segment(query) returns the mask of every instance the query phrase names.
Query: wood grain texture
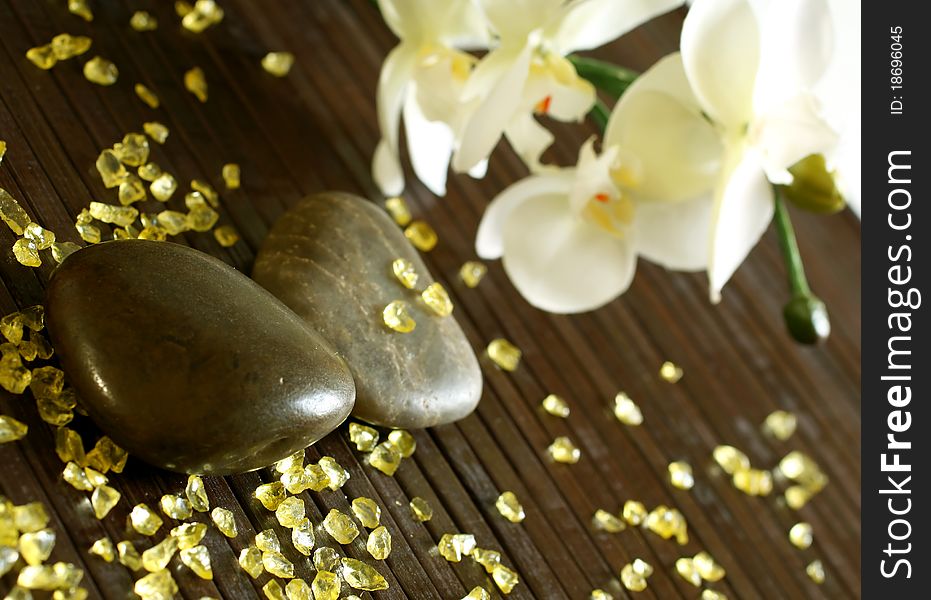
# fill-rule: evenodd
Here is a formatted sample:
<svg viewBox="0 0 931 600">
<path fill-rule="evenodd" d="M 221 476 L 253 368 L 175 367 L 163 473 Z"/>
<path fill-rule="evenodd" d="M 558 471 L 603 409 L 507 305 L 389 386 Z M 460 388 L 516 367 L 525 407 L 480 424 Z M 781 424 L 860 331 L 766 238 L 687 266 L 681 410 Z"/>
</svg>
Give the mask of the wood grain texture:
<svg viewBox="0 0 931 600">
<path fill-rule="evenodd" d="M 483 359 L 486 391 L 476 413 L 457 424 L 416 432 L 418 452 L 390 479 L 368 467 L 340 429 L 308 450 L 308 461 L 331 454 L 353 474 L 341 492 L 303 493 L 315 524 L 333 507 L 348 512 L 350 499 L 362 494 L 377 499 L 394 540 L 393 554 L 381 568 L 392 587 L 375 598 L 459 599 L 475 585 L 493 587 L 482 569 L 469 561 L 451 565 L 437 555 L 434 542 L 445 532 L 471 531 L 482 547 L 498 549 L 522 579 L 510 598 L 586 598 L 593 587 L 608 587 L 617 597 L 696 598 L 698 591 L 673 573 L 675 559 L 706 548 L 727 570 L 727 577 L 713 587 L 733 598 L 859 598 L 860 482 L 860 228 L 855 218 L 793 214 L 810 280 L 832 311 L 834 332 L 822 348 L 800 348 L 787 338 L 779 316 L 787 291 L 776 241 L 769 232 L 727 287 L 721 305 L 710 306 L 703 276 L 668 272 L 642 261 L 630 292 L 600 311 L 560 318 L 535 310 L 519 297 L 496 262 L 478 289 L 466 289 L 456 275 L 463 261 L 474 258 L 473 241 L 482 210 L 494 195 L 526 173 L 518 158 L 502 144 L 484 181 L 453 177 L 447 198 L 436 198 L 414 182 L 405 195 L 416 214 L 435 226 L 442 241 L 424 260 L 452 294 L 458 319 L 473 347 L 480 350 L 494 337 L 507 336 L 525 355 L 516 373 L 503 373 Z M 229 0 L 223 24 L 197 36 L 180 30 L 169 2 L 95 2 L 96 19 L 90 25 L 67 13 L 64 0 L 1 0 L 0 5 L 0 137 L 9 143 L 0 181 L 39 223 L 74 242 L 73 217 L 92 200 L 112 200 L 93 167 L 98 152 L 148 120 L 159 119 L 172 129 L 166 146 L 153 148 L 153 159 L 184 182 L 202 177 L 221 187 L 220 166 L 228 161 L 242 164 L 243 189 L 223 194 L 222 223 L 234 224 L 244 240 L 225 250 L 208 234 L 187 234 L 180 240 L 249 273 L 257 249 L 276 217 L 308 193 L 332 188 L 379 198 L 368 169 L 378 135 L 373 101 L 380 63 L 395 41 L 368 0 Z M 62 483 L 51 428 L 40 421 L 30 398 L 1 394 L 0 411 L 29 424 L 25 440 L 0 446 L 0 492 L 18 503 L 39 500 L 49 507 L 59 539 L 52 559 L 82 563 L 91 598 L 126 598 L 133 582 L 127 570 L 86 554 L 97 537 L 126 538 L 125 515 L 138 501 L 154 505 L 162 494 L 183 489 L 183 478 L 131 460 L 124 474 L 112 479 L 125 498 L 104 521 L 94 519 L 85 495 Z M 269 527 L 284 532 L 250 494 L 269 471 L 206 480 L 212 504 L 233 509 L 241 535 L 230 541 L 212 530 L 206 539 L 217 575 L 210 583 L 176 567 L 182 597 L 255 598 L 268 576 L 253 581 L 236 565 L 236 556 L 257 531 Z M 743 448 L 756 466 L 771 467 L 791 448 L 809 452 L 831 478 L 828 487 L 797 514 L 780 505 L 777 496 L 750 499 L 710 470 L 710 452 L 720 442 Z M 615 511 L 630 498 L 678 507 L 688 519 L 691 540 L 685 548 L 635 528 L 613 536 L 593 531 L 589 520 L 597 507 Z M 80 58 L 41 72 L 24 58 L 25 51 L 63 31 L 93 37 L 92 51 L 117 62 L 121 79 L 112 89 L 91 85 L 82 77 Z M 599 55 L 640 70 L 676 47 L 682 12 L 663 17 L 599 51 Z M 0 254 L 0 308 L 4 313 L 40 302 L 51 266 L 27 270 L 6 251 Z M 647 591 L 629 595 L 613 584 L 622 565 L 639 556 L 657 567 Z M 797 412 L 800 430 L 785 444 L 765 438 L 758 426 L 777 407 Z M 570 165 L 591 127 L 554 125 L 558 140 L 548 159 Z M 614 396 L 622 388 L 640 403 L 646 420 L 641 428 L 624 427 L 609 413 Z M 583 449 L 577 465 L 551 465 L 544 448 L 558 435 L 568 435 Z M 257 65 L 267 50 L 294 51 L 297 65 L 285 79 L 272 78 Z M 521 525 L 498 516 L 493 501 L 502 490 L 515 490 L 529 515 Z M 182 73 L 196 64 L 206 71 L 211 97 L 203 106 L 180 86 Z M 689 493 L 669 486 L 665 465 L 678 458 L 692 463 L 697 483 Z M 798 551 L 786 540 L 789 527 L 800 519 L 813 523 L 816 541 L 808 551 Z M 567 420 L 542 413 L 539 403 L 548 392 L 565 396 L 573 408 Z M 131 11 L 144 8 L 159 17 L 159 30 L 140 34 L 127 27 Z M 437 511 L 432 522 L 412 522 L 406 502 L 419 494 Z M 154 89 L 163 102 L 159 110 L 147 109 L 131 92 L 135 81 Z M 674 386 L 656 375 L 664 359 L 681 364 L 686 376 Z M 815 557 L 825 562 L 827 581 L 815 587 L 803 567 Z M 359 539 L 345 551 L 359 559 L 367 555 Z M 0 226 L 0 247 L 10 248 L 15 237 Z M 90 425 L 79 425 L 88 443 L 97 435 Z M 9 576 L 0 580 L 0 592 L 12 585 Z M 311 574 L 304 560 L 297 572 Z"/>
</svg>

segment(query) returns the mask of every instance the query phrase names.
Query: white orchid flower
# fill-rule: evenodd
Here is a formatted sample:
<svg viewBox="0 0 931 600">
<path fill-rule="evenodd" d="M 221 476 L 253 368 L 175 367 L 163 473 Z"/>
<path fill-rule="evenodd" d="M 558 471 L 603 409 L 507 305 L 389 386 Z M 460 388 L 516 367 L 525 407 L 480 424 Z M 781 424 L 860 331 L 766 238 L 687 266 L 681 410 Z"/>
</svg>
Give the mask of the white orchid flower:
<svg viewBox="0 0 931 600">
<path fill-rule="evenodd" d="M 626 291 L 634 275 L 638 253 L 676 269 L 702 269 L 705 263 L 702 253 L 695 254 L 695 230 L 701 226 L 702 213 L 688 215 L 679 207 L 653 202 L 642 203 L 637 194 L 642 175 L 635 159 L 627 156 L 615 145 L 608 146 L 600 156 L 595 154 L 593 139 L 582 146 L 577 167 L 552 170 L 526 178 L 508 188 L 492 201 L 484 215 L 478 231 L 476 249 L 479 256 L 486 259 L 502 258 L 505 270 L 518 291 L 534 306 L 553 313 L 578 313 L 598 308 Z"/>
<path fill-rule="evenodd" d="M 624 95 L 610 120 L 606 136 L 640 160 L 644 173 L 641 196 L 671 206 L 686 201 L 705 208 L 711 228 L 704 234 L 711 301 L 720 300 L 720 291 L 768 227 L 774 212 L 773 184 L 792 181 L 787 168 L 810 154 L 826 153 L 835 145 L 836 135 L 821 116 L 819 104 L 810 91 L 827 67 L 833 43 L 830 13 L 824 0 L 773 0 L 751 4 L 746 0 L 695 0 L 684 22 L 680 52 L 666 57 L 638 79 Z"/>
<path fill-rule="evenodd" d="M 460 50 L 486 48 L 489 41 L 488 27 L 481 13 L 470 0 L 379 0 L 380 9 L 387 24 L 401 41 L 384 60 L 378 84 L 377 101 L 378 120 L 382 138 L 377 147 L 373 160 L 373 177 L 385 195 L 399 195 L 404 189 L 404 176 L 399 157 L 399 129 L 403 111 L 410 158 L 415 174 L 437 195 L 445 195 L 447 172 L 454 144 L 454 129 L 458 128 L 459 97 L 476 59 Z"/>
<path fill-rule="evenodd" d="M 498 45 L 479 62 L 462 92 L 462 101 L 468 114 L 459 128 L 459 145 L 453 158 L 453 169 L 459 172 L 471 171 L 485 161 L 503 135 L 532 170 L 539 170 L 539 157 L 553 141 L 553 136 L 534 119 L 534 114 L 545 114 L 562 121 L 581 121 L 595 102 L 595 89 L 579 76 L 565 57 L 572 52 L 595 48 L 615 39 L 646 21 L 682 4 L 682 0 L 476 0 L 498 38 Z"/>
</svg>

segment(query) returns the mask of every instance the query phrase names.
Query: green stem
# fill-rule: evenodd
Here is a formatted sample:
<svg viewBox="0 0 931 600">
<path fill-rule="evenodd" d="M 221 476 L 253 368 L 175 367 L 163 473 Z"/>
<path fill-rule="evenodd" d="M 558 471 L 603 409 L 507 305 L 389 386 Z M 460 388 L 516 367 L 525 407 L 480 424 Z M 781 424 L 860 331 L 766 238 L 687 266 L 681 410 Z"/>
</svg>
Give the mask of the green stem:
<svg viewBox="0 0 931 600">
<path fill-rule="evenodd" d="M 794 230 L 785 204 L 777 190 L 775 194 L 775 211 L 774 220 L 781 250 L 787 269 L 790 288 L 794 296 L 811 296 L 811 290 L 806 277 Z"/>
<path fill-rule="evenodd" d="M 618 99 L 640 74 L 635 71 L 593 58 L 572 55 L 567 58 L 574 66 L 579 76 L 587 80 L 600 90 Z"/>
<path fill-rule="evenodd" d="M 599 99 L 596 98 L 595 103 L 588 115 L 588 116 L 595 124 L 603 134 L 605 132 L 610 115 L 610 111 L 605 103 Z"/>
</svg>

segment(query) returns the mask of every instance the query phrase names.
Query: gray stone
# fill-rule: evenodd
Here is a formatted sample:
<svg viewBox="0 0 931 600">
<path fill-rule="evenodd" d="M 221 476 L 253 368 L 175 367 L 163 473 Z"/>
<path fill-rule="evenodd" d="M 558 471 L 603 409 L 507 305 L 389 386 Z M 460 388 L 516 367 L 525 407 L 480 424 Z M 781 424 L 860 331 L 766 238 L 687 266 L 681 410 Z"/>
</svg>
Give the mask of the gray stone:
<svg viewBox="0 0 931 600">
<path fill-rule="evenodd" d="M 393 274 L 391 264 L 397 257 L 410 260 L 419 275 L 418 291 L 434 281 L 417 252 L 382 209 L 359 197 L 342 193 L 323 193 L 304 199 L 279 219 L 264 242 L 254 265 L 253 278 L 305 319 L 347 362 L 356 382 L 357 398 L 353 416 L 375 424 L 400 428 L 418 428 L 452 422 L 472 413 L 481 396 L 482 378 L 477 358 L 453 316 L 439 317 L 423 304 L 417 291 L 404 288 Z M 394 299 L 407 301 L 417 325 L 411 333 L 398 333 L 384 326 L 382 309 Z"/>
<path fill-rule="evenodd" d="M 352 410 L 355 389 L 348 369 L 318 334 L 278 300 L 241 273 L 207 254 L 173 243 L 126 239 L 91 246 L 71 254 L 53 274 L 46 297 L 47 328 L 69 381 L 74 385 L 83 405 L 98 427 L 133 456 L 171 471 L 220 475 L 264 467 L 318 440 L 341 424 Z"/>
</svg>

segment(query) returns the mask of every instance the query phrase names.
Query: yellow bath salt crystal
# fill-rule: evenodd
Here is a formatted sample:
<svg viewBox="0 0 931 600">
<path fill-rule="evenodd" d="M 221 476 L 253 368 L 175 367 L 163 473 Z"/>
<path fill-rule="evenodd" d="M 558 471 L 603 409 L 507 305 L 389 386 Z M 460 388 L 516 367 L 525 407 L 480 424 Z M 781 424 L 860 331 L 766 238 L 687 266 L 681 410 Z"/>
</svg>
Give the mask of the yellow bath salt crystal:
<svg viewBox="0 0 931 600">
<path fill-rule="evenodd" d="M 693 563 L 699 574 L 704 581 L 715 582 L 723 578 L 726 574 L 724 568 L 719 565 L 709 553 L 701 551 L 692 558 Z"/>
<path fill-rule="evenodd" d="M 355 523 L 346 515 L 335 509 L 331 509 L 323 521 L 323 526 L 329 535 L 340 544 L 350 544 L 359 534 L 359 530 Z"/>
<path fill-rule="evenodd" d="M 174 3 L 175 14 L 176 13 L 178 17 L 182 18 L 188 14 L 193 11 L 193 5 L 185 0 L 176 0 Z"/>
<path fill-rule="evenodd" d="M 55 532 L 50 529 L 42 529 L 38 531 L 25 533 L 20 536 L 18 543 L 19 554 L 28 565 L 36 565 L 40 564 L 48 559 L 54 547 L 56 539 Z"/>
<path fill-rule="evenodd" d="M 304 483 L 307 489 L 319 492 L 326 488 L 330 485 L 329 477 L 319 464 L 309 464 L 304 467 Z"/>
<path fill-rule="evenodd" d="M 677 383 L 682 377 L 684 373 L 683 369 L 670 361 L 666 361 L 661 366 L 659 372 L 661 378 L 669 383 Z"/>
<path fill-rule="evenodd" d="M 62 477 L 64 481 L 76 489 L 83 491 L 93 491 L 94 487 L 89 480 L 83 468 L 73 462 L 68 462 L 62 473 Z"/>
<path fill-rule="evenodd" d="M 349 424 L 349 433 L 350 441 L 356 445 L 357 450 L 364 452 L 370 452 L 378 442 L 379 434 L 377 430 L 371 427 L 358 423 L 353 422 Z"/>
<path fill-rule="evenodd" d="M 132 590 L 144 600 L 158 600 L 174 598 L 179 589 L 169 570 L 162 570 L 145 576 L 136 581 Z"/>
<path fill-rule="evenodd" d="M 14 394 L 22 394 L 28 386 L 31 380 L 31 370 L 22 365 L 20 357 L 18 353 L 12 354 L 4 354 L 0 362 L 0 386 Z"/>
<path fill-rule="evenodd" d="M 124 227 L 132 224 L 138 216 L 139 212 L 136 208 L 129 206 L 118 206 L 106 204 L 98 202 L 91 202 L 89 206 L 89 212 L 92 217 L 100 221 Z"/>
<path fill-rule="evenodd" d="M 766 496 L 771 493 L 773 484 L 771 475 L 769 471 L 750 468 L 738 471 L 734 473 L 732 481 L 734 486 L 739 490 L 749 495 L 756 496 Z"/>
<path fill-rule="evenodd" d="M 556 417 L 565 418 L 569 416 L 570 412 L 570 408 L 567 402 L 561 397 L 555 394 L 550 394 L 545 397 L 541 404 L 542 408 L 548 413 Z"/>
<path fill-rule="evenodd" d="M 616 533 L 626 529 L 626 525 L 622 519 L 606 510 L 602 509 L 598 509 L 594 514 L 592 520 L 592 524 L 596 529 L 610 533 Z"/>
<path fill-rule="evenodd" d="M 203 580 L 213 580 L 213 573 L 209 551 L 204 545 L 198 545 L 193 547 L 180 550 L 179 555 L 181 562 Z"/>
<path fill-rule="evenodd" d="M 385 207 L 387 211 L 397 224 L 402 227 L 406 226 L 411 222 L 412 218 L 410 211 L 404 199 L 400 197 L 393 197 L 385 200 Z"/>
<path fill-rule="evenodd" d="M 694 479 L 692 469 L 690 465 L 683 461 L 674 461 L 667 466 L 671 484 L 675 487 L 680 489 L 687 490 L 692 488 L 694 484 Z"/>
<path fill-rule="evenodd" d="M 161 202 L 167 202 L 177 189 L 177 182 L 172 174 L 165 172 L 154 179 L 150 184 L 149 189 L 155 199 Z M 185 221 L 184 225 L 185 229 L 190 227 L 185 214 Z"/>
<path fill-rule="evenodd" d="M 408 458 L 412 456 L 416 450 L 417 445 L 414 436 L 407 431 L 400 429 L 395 429 L 390 432 L 388 436 L 388 440 L 399 452 L 403 458 Z"/>
<path fill-rule="evenodd" d="M 492 573 L 494 569 L 501 561 L 501 556 L 500 552 L 493 550 L 480 548 L 476 547 L 471 553 L 471 557 L 479 564 L 484 567 L 487 573 Z"/>
<path fill-rule="evenodd" d="M 795 546 L 800 549 L 806 549 L 810 547 L 813 542 L 813 528 L 808 522 L 799 522 L 792 526 L 789 532 L 789 541 Z"/>
<path fill-rule="evenodd" d="M 293 470 L 302 468 L 305 455 L 305 449 L 300 449 L 288 456 L 274 463 L 272 466 L 275 471 L 280 474 L 284 474 Z"/>
<path fill-rule="evenodd" d="M 93 487 L 96 488 L 107 484 L 109 480 L 107 476 L 93 468 L 89 467 L 85 467 L 84 470 L 85 475 Z"/>
<path fill-rule="evenodd" d="M 178 546 L 180 550 L 192 548 L 200 544 L 207 532 L 207 526 L 203 523 L 184 523 L 175 527 L 170 531 L 170 535 L 178 540 Z"/>
<path fill-rule="evenodd" d="M 134 92 L 139 99 L 148 106 L 153 109 L 159 108 L 160 104 L 158 96 L 150 89 L 142 83 L 136 83 L 134 86 Z"/>
<path fill-rule="evenodd" d="M 281 503 L 287 496 L 286 492 L 282 483 L 278 482 L 272 482 L 257 486 L 254 492 L 255 498 L 268 510 L 272 511 L 276 510 Z"/>
<path fill-rule="evenodd" d="M 475 586 L 468 594 L 460 600 L 491 600 L 491 596 L 485 589 L 480 586 Z"/>
<path fill-rule="evenodd" d="M 223 165 L 221 171 L 221 175 L 224 181 L 225 186 L 229 190 L 239 189 L 241 185 L 241 173 L 240 166 L 235 163 L 228 163 Z"/>
<path fill-rule="evenodd" d="M 589 600 L 614 600 L 614 597 L 609 593 L 601 589 L 595 589 L 590 593 Z"/>
<path fill-rule="evenodd" d="M 28 239 L 22 238 L 15 242 L 12 249 L 14 256 L 19 263 L 28 267 L 36 267 L 41 266 L 41 261 L 36 244 Z"/>
<path fill-rule="evenodd" d="M 318 570 L 311 584 L 313 595 L 315 600 L 339 600 L 340 584 L 339 577 L 333 572 Z"/>
<path fill-rule="evenodd" d="M 259 577 L 264 570 L 262 559 L 262 551 L 255 546 L 250 546 L 241 550 L 238 560 L 240 567 L 250 575 L 254 579 Z"/>
<path fill-rule="evenodd" d="M 0 164 L 2 164 L 2 161 L 6 153 L 7 149 L 7 144 L 4 140 L 0 140 Z"/>
<path fill-rule="evenodd" d="M 683 539 L 687 541 L 687 526 L 683 515 L 677 509 L 673 509 L 663 505 L 659 505 L 647 514 L 643 522 L 643 526 L 665 539 L 676 537 L 680 544 L 684 544 Z"/>
<path fill-rule="evenodd" d="M 92 494 L 91 499 L 91 503 L 97 519 L 103 519 L 112 509 L 118 502 L 121 497 L 121 493 L 108 485 L 103 485 L 96 488 Z"/>
<path fill-rule="evenodd" d="M 460 562 L 463 556 L 470 555 L 476 546 L 474 537 L 470 534 L 444 534 L 437 544 L 437 548 L 440 554 L 449 562 Z"/>
<path fill-rule="evenodd" d="M 419 277 L 414 268 L 413 264 L 409 261 L 403 258 L 397 258 L 392 263 L 392 271 L 401 284 L 408 289 L 413 289 L 416 285 Z"/>
<path fill-rule="evenodd" d="M 401 333 L 408 333 L 414 330 L 416 326 L 415 320 L 411 317 L 407 303 L 402 300 L 396 300 L 389 303 L 383 310 L 382 318 L 386 326 L 395 331 Z"/>
<path fill-rule="evenodd" d="M 50 43 L 44 45 L 31 48 L 26 52 L 26 58 L 31 62 L 41 69 L 45 70 L 49 70 L 57 63 L 57 59 Z"/>
<path fill-rule="evenodd" d="M 461 267 L 459 273 L 460 278 L 467 287 L 472 288 L 476 288 L 487 272 L 487 268 L 483 263 L 476 261 L 466 261 Z"/>
<path fill-rule="evenodd" d="M 197 475 L 189 475 L 185 489 L 185 497 L 194 511 L 201 512 L 206 512 L 210 509 L 210 504 L 202 478 Z M 161 220 L 161 213 L 159 217 Z"/>
<path fill-rule="evenodd" d="M 329 481 L 328 486 L 330 490 L 334 491 L 341 488 L 350 478 L 350 473 L 332 457 L 328 456 L 322 456 L 319 461 L 319 465 L 327 475 Z"/>
<path fill-rule="evenodd" d="M 0 321 L 0 333 L 12 344 L 18 344 L 22 341 L 23 337 L 24 326 L 22 313 L 18 311 L 4 316 Z"/>
<path fill-rule="evenodd" d="M 297 551 L 306 556 L 310 556 L 316 541 L 313 526 L 309 519 L 305 517 L 292 528 L 292 544 Z"/>
<path fill-rule="evenodd" d="M 806 566 L 806 573 L 813 582 L 819 585 L 824 583 L 825 578 L 825 571 L 822 562 L 819 560 L 814 560 Z"/>
<path fill-rule="evenodd" d="M 22 568 L 18 574 L 16 580 L 18 588 L 28 590 L 46 590 L 51 591 L 61 586 L 61 582 L 55 573 L 52 565 L 29 565 Z M 27 600 L 32 598 L 32 595 L 25 591 L 19 597 Z"/>
<path fill-rule="evenodd" d="M 345 557 L 341 559 L 340 574 L 345 582 L 351 587 L 358 590 L 367 591 L 378 591 L 388 589 L 389 585 L 386 579 L 373 567 L 359 560 L 351 558 Z"/>
<path fill-rule="evenodd" d="M 163 522 L 161 518 L 150 508 L 145 503 L 140 503 L 133 508 L 129 516 L 129 520 L 132 528 L 142 535 L 149 536 L 154 535 L 161 526 Z"/>
<path fill-rule="evenodd" d="M 138 32 L 151 31 L 157 29 L 158 25 L 157 18 L 148 12 L 139 10 L 134 12 L 130 19 L 130 24 L 131 28 Z"/>
<path fill-rule="evenodd" d="M 279 582 L 275 580 L 270 580 L 262 588 L 262 593 L 267 600 L 287 600 L 286 595 Z"/>
<path fill-rule="evenodd" d="M 803 486 L 797 485 L 793 485 L 786 489 L 784 493 L 784 497 L 787 505 L 791 508 L 795 510 L 802 508 L 808 502 L 812 496 L 812 494 L 808 489 Z"/>
<path fill-rule="evenodd" d="M 239 241 L 240 237 L 239 235 L 233 227 L 229 225 L 222 225 L 222 226 L 215 228 L 213 232 L 216 240 L 223 247 L 231 247 Z"/>
<path fill-rule="evenodd" d="M 498 367 L 504 370 L 514 372 L 519 365 L 522 355 L 521 350 L 504 338 L 496 338 L 489 343 L 486 350 L 489 357 Z"/>
<path fill-rule="evenodd" d="M 146 199 L 146 188 L 142 181 L 136 176 L 131 174 L 119 186 L 118 198 L 121 205 L 126 206 Z"/>
<path fill-rule="evenodd" d="M 157 163 L 149 162 L 138 167 L 137 174 L 139 178 L 150 183 L 159 177 L 163 172 L 160 166 Z"/>
<path fill-rule="evenodd" d="M 351 506 L 353 513 L 363 526 L 369 529 L 373 529 L 379 526 L 381 514 L 381 509 L 375 501 L 370 498 L 364 497 L 359 497 L 352 500 Z"/>
<path fill-rule="evenodd" d="M 164 124 L 156 121 L 152 121 L 143 123 L 143 131 L 154 141 L 160 144 L 164 144 L 168 138 L 169 130 Z"/>
<path fill-rule="evenodd" d="M 90 8 L 87 0 L 68 0 L 68 8 L 69 12 L 78 16 L 88 22 L 93 21 L 93 14 Z"/>
<path fill-rule="evenodd" d="M 413 245 L 419 250 L 423 252 L 429 252 L 438 244 L 438 237 L 434 229 L 428 223 L 419 220 L 415 220 L 408 225 L 404 230 L 404 234 Z"/>
<path fill-rule="evenodd" d="M 330 547 L 320 547 L 314 553 L 313 560 L 314 568 L 319 571 L 325 571 L 334 572 L 338 571 L 340 563 L 340 557 L 336 550 Z"/>
<path fill-rule="evenodd" d="M 574 464 L 578 462 L 581 456 L 581 452 L 568 437 L 561 436 L 556 438 L 552 444 L 548 448 L 548 453 L 554 461 L 566 464 Z"/>
<path fill-rule="evenodd" d="M 201 103 L 205 103 L 208 98 L 208 85 L 203 70 L 199 67 L 194 67 L 186 72 L 183 79 L 185 88 L 197 98 Z"/>
<path fill-rule="evenodd" d="M 732 446 L 728 445 L 719 445 L 713 451 L 713 459 L 724 472 L 732 475 L 740 471 L 744 471 L 750 469 L 750 461 L 746 454 Z"/>
<path fill-rule="evenodd" d="M 314 600 L 311 587 L 302 578 L 296 578 L 289 581 L 285 589 L 285 595 L 288 600 Z"/>
<path fill-rule="evenodd" d="M 366 546 L 367 550 L 372 557 L 377 560 L 385 560 L 389 555 L 391 551 L 391 537 L 389 531 L 383 526 L 378 526 L 370 533 L 366 542 Z"/>
<path fill-rule="evenodd" d="M 277 551 L 271 550 L 263 552 L 262 561 L 264 569 L 272 575 L 284 578 L 290 578 L 294 577 L 294 565 L 284 555 Z"/>
<path fill-rule="evenodd" d="M 102 436 L 97 442 L 92 450 L 86 454 L 88 465 L 102 472 L 110 470 L 120 474 L 125 466 L 129 454 L 123 449 L 118 446 L 107 436 Z"/>
<path fill-rule="evenodd" d="M 275 551 L 280 552 L 281 548 L 279 540 L 276 533 L 269 528 L 258 533 L 254 538 L 255 544 L 262 552 L 271 551 Z"/>
<path fill-rule="evenodd" d="M 778 468 L 781 473 L 786 477 L 803 485 L 811 491 L 817 491 L 821 489 L 826 482 L 826 478 L 815 461 L 805 454 L 799 451 L 792 451 L 785 456 L 780 462 Z"/>
<path fill-rule="evenodd" d="M 621 391 L 616 395 L 615 400 L 614 413 L 616 418 L 622 423 L 631 426 L 638 426 L 642 424 L 643 420 L 643 415 L 638 405 L 631 399 L 627 393 Z"/>
<path fill-rule="evenodd" d="M 184 198 L 185 206 L 190 210 L 202 208 L 209 208 L 206 198 L 199 191 L 193 191 L 186 194 Z"/>
<path fill-rule="evenodd" d="M 129 174 L 120 160 L 120 157 L 111 149 L 106 149 L 101 152 L 95 164 L 105 187 L 110 188 L 116 187 L 126 179 Z"/>
<path fill-rule="evenodd" d="M 31 223 L 31 219 L 15 198 L 4 189 L 0 187 L 0 219 L 17 235 L 23 235 L 26 226 Z"/>
<path fill-rule="evenodd" d="M 437 315 L 443 317 L 448 316 L 453 312 L 454 306 L 445 288 L 438 282 L 434 282 L 425 288 L 421 294 L 424 303 Z"/>
<path fill-rule="evenodd" d="M 409 506 L 414 520 L 421 522 L 431 521 L 433 514 L 433 509 L 426 500 L 418 496 L 411 499 Z"/>
<path fill-rule="evenodd" d="M 205 181 L 199 179 L 195 179 L 190 182 L 191 189 L 199 193 L 204 197 L 211 207 L 215 208 L 219 208 L 219 195 L 210 184 Z"/>
<path fill-rule="evenodd" d="M 113 152 L 122 163 L 128 166 L 137 167 L 141 166 L 147 162 L 150 151 L 148 140 L 144 134 L 138 133 L 129 133 L 124 136 L 121 142 L 114 144 L 113 148 Z"/>
<path fill-rule="evenodd" d="M 56 236 L 55 236 L 54 232 L 45 229 L 36 223 L 29 223 L 24 230 L 24 236 L 35 244 L 38 250 L 48 249 L 55 241 Z"/>
<path fill-rule="evenodd" d="M 792 436 L 796 429 L 797 423 L 797 418 L 793 413 L 781 410 L 777 410 L 769 414 L 764 421 L 764 430 L 777 439 L 781 441 L 786 441 Z"/>
<path fill-rule="evenodd" d="M 200 232 L 204 232 L 208 231 L 215 225 L 219 218 L 219 214 L 210 207 L 205 206 L 193 209 L 187 215 L 187 222 L 189 229 Z"/>
<path fill-rule="evenodd" d="M 509 594 L 519 582 L 519 577 L 516 572 L 500 564 L 497 564 L 492 572 L 492 577 L 499 590 L 504 594 Z"/>
<path fill-rule="evenodd" d="M 99 56 L 96 56 L 84 64 L 83 72 L 86 79 L 91 82 L 103 86 L 108 86 L 113 85 L 117 81 L 119 73 L 117 66 L 112 62 Z"/>
<path fill-rule="evenodd" d="M 504 518 L 513 523 L 518 523 L 523 521 L 525 517 L 525 512 L 515 493 L 511 491 L 505 491 L 498 496 L 495 505 L 497 510 Z"/>
<path fill-rule="evenodd" d="M 296 467 L 291 471 L 284 473 L 279 477 L 279 481 L 284 485 L 286 490 L 292 494 L 299 494 L 307 489 L 308 489 L 308 481 L 302 468 L 300 467 Z"/>
<path fill-rule="evenodd" d="M 219 531 L 225 536 L 229 538 L 235 538 L 238 534 L 236 523 L 233 513 L 229 510 L 221 507 L 216 507 L 211 512 L 211 519 Z"/>
<path fill-rule="evenodd" d="M 116 557 L 116 552 L 113 542 L 108 538 L 100 538 L 93 543 L 89 550 L 90 553 L 98 556 L 107 562 L 113 562 Z"/>
<path fill-rule="evenodd" d="M 261 63 L 264 70 L 270 74 L 277 77 L 284 77 L 288 74 L 294 63 L 294 55 L 289 52 L 269 52 L 262 58 Z"/>
<path fill-rule="evenodd" d="M 401 454 L 390 441 L 386 441 L 377 445 L 369 455 L 368 459 L 368 463 L 386 475 L 393 476 L 401 464 L 402 458 Z"/>
<path fill-rule="evenodd" d="M 680 577 L 689 583 L 696 587 L 701 587 L 702 579 L 691 558 L 684 557 L 677 559 L 675 566 L 676 570 Z"/>
<path fill-rule="evenodd" d="M 215 0 L 199 0 L 188 10 L 183 5 L 179 10 L 180 3 L 176 2 L 176 10 L 178 13 L 185 12 L 182 16 L 182 26 L 186 29 L 194 33 L 199 33 L 223 20 L 224 13 L 221 7 L 216 4 Z"/>
<path fill-rule="evenodd" d="M 89 50 L 92 44 L 91 38 L 84 36 L 73 36 L 66 33 L 55 35 L 51 42 L 52 51 L 58 61 L 66 60 L 84 53 Z"/>
<path fill-rule="evenodd" d="M 143 568 L 142 564 L 142 560 L 140 555 L 131 541 L 122 541 L 117 543 L 118 559 L 120 563 L 128 568 L 132 571 L 137 571 Z"/>
<path fill-rule="evenodd" d="M 290 496 L 280 503 L 275 512 L 279 524 L 288 528 L 293 527 L 299 523 L 305 516 L 305 508 L 303 500 L 294 496 Z"/>
<path fill-rule="evenodd" d="M 142 554 L 142 561 L 144 569 L 150 572 L 156 572 L 166 568 L 171 559 L 178 550 L 178 543 L 177 539 L 169 536 L 165 538 L 157 544 L 146 550 Z"/>
<path fill-rule="evenodd" d="M 620 578 L 622 583 L 625 588 L 631 591 L 644 591 L 647 587 L 647 578 L 635 570 L 632 564 L 627 564 L 621 569 Z"/>
<path fill-rule="evenodd" d="M 705 589 L 702 593 L 700 600 L 728 600 L 726 595 L 717 591 L 709 589 Z"/>
</svg>

